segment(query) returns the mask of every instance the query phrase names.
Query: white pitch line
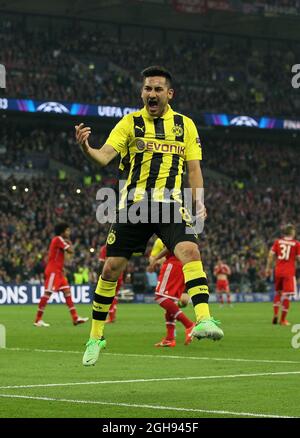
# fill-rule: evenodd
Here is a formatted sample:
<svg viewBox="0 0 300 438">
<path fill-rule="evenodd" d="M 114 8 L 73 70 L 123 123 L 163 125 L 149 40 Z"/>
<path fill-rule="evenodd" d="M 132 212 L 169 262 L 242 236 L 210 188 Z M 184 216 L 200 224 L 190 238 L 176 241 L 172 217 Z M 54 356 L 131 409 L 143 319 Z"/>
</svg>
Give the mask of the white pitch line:
<svg viewBox="0 0 300 438">
<path fill-rule="evenodd" d="M 269 414 L 242 412 L 236 412 L 221 410 L 215 410 L 199 409 L 176 407 L 154 405 L 140 404 L 118 403 L 100 401 L 86 400 L 81 400 L 63 399 L 47 397 L 27 396 L 23 395 L 1 394 L 0 393 L 0 397 L 7 398 L 15 398 L 48 401 L 61 402 L 66 403 L 89 404 L 95 404 L 102 405 L 123 407 L 138 408 L 146 409 L 163 410 L 167 410 L 183 412 L 191 412 L 204 413 L 225 415 L 242 416 L 258 417 L 269 418 L 297 418 L 299 417 L 287 416 L 282 416 L 273 414 Z"/>
<path fill-rule="evenodd" d="M 150 382 L 173 381 L 182 381 L 201 380 L 224 379 L 239 378 L 244 377 L 249 378 L 249 377 L 272 376 L 289 375 L 300 374 L 300 371 L 285 371 L 281 372 L 276 372 L 256 373 L 224 375 L 200 376 L 171 377 L 163 378 L 138 379 L 122 380 L 91 381 L 87 382 L 79 382 L 57 383 L 42 384 L 24 385 L 0 386 L 0 389 L 13 389 L 45 387 L 51 387 L 74 386 L 85 385 L 110 384 L 133 383 L 146 383 Z"/>
<path fill-rule="evenodd" d="M 211 357 L 191 356 L 167 355 L 154 355 L 149 354 L 144 355 L 140 354 L 116 353 L 109 353 L 101 352 L 101 356 L 104 355 L 133 357 L 148 358 L 156 358 L 173 359 L 196 360 L 222 361 L 237 362 L 263 363 L 293 364 L 300 364 L 300 361 L 283 360 L 261 359 L 230 358 Z M 48 353 L 76 354 L 83 354 L 83 351 L 62 350 L 46 349 L 38 349 L 16 348 L 6 348 L 4 349 L 0 349 L 0 352 L 8 350 L 11 351 L 23 351 L 27 352 Z"/>
</svg>

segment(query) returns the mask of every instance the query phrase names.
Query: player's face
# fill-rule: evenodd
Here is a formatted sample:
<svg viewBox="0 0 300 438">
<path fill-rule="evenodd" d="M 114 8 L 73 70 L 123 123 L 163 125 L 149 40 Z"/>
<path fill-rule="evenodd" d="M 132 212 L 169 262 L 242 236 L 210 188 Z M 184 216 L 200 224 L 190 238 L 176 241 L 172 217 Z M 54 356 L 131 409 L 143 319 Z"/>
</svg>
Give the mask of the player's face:
<svg viewBox="0 0 300 438">
<path fill-rule="evenodd" d="M 142 90 L 141 96 L 144 104 L 149 114 L 154 117 L 159 117 L 163 115 L 167 111 L 167 107 L 169 100 L 173 98 L 174 90 L 169 87 L 168 82 L 165 77 L 154 76 L 152 77 L 145 78 Z"/>
<path fill-rule="evenodd" d="M 71 234 L 71 232 L 70 228 L 66 228 L 66 229 L 63 234 L 63 236 L 64 238 L 69 239 Z"/>
</svg>

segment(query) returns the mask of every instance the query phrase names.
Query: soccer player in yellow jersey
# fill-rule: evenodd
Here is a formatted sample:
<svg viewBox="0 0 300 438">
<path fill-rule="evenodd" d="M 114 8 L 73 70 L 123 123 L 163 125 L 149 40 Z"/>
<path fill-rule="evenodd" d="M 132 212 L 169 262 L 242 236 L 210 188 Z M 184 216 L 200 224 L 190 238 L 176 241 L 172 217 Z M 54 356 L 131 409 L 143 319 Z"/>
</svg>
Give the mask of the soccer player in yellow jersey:
<svg viewBox="0 0 300 438">
<path fill-rule="evenodd" d="M 107 140 L 100 150 L 90 147 L 88 140 L 92 130 L 81 123 L 75 127 L 77 141 L 85 155 L 101 166 L 105 166 L 119 154 L 121 171 L 129 162 L 129 173 L 121 197 L 115 221 L 112 225 L 107 240 L 107 257 L 94 294 L 92 328 L 83 359 L 83 366 L 95 365 L 101 350 L 106 344 L 103 334 L 107 314 L 114 297 L 118 278 L 134 252 L 143 252 L 150 237 L 155 233 L 163 242 L 169 251 L 181 261 L 187 290 L 193 304 L 197 322 L 191 334 L 198 339 L 207 338 L 218 340 L 224 336 L 218 322 L 210 315 L 208 303 L 209 293 L 206 274 L 203 268 L 197 242 L 197 235 L 187 232 L 189 219 L 182 215 L 182 177 L 185 165 L 188 171 L 189 183 L 195 201 L 196 217 L 205 218 L 206 212 L 203 203 L 198 201 L 196 196 L 197 190 L 203 188 L 203 181 L 200 163 L 202 156 L 201 146 L 197 130 L 191 119 L 174 111 L 169 105 L 174 93 L 171 74 L 163 67 L 153 66 L 145 69 L 142 73 L 142 86 L 141 95 L 144 105 L 143 109 L 124 116 L 111 132 Z M 141 211 L 147 198 L 147 205 L 151 204 L 151 212 L 148 216 L 148 223 L 124 220 L 123 213 L 126 207 L 141 204 Z M 169 207 L 169 220 L 165 221 L 164 212 Z M 179 213 L 183 216 L 180 223 L 177 219 Z M 157 214 L 158 220 L 153 218 L 153 212 Z"/>
</svg>

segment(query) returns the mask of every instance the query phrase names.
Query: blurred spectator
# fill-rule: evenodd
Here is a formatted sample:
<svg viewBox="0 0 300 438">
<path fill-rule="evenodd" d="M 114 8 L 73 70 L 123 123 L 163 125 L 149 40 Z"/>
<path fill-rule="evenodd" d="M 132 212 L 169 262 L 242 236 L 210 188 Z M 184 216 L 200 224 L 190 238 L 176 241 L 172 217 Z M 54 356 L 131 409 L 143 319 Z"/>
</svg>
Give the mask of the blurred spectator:
<svg viewBox="0 0 300 438">
<path fill-rule="evenodd" d="M 161 64 L 169 68 L 175 77 L 176 107 L 179 111 L 193 113 L 202 111 L 221 112 L 255 115 L 271 115 L 297 117 L 300 113 L 300 100 L 291 85 L 291 66 L 299 60 L 300 46 L 283 41 L 280 46 L 275 42 L 268 41 L 268 45 L 261 45 L 259 40 L 242 38 L 234 39 L 225 43 L 211 35 L 195 34 L 193 39 L 187 37 L 175 43 L 168 40 L 159 45 L 156 41 L 130 40 L 119 40 L 99 30 L 88 31 L 72 21 L 61 30 L 57 29 L 50 31 L 50 25 L 41 31 L 32 26 L 24 27 L 12 21 L 2 20 L 0 24 L 1 54 L 1 61 L 7 68 L 7 87 L 3 94 L 8 97 L 38 99 L 45 101 L 68 101 L 109 105 L 136 106 L 139 101 L 140 71 L 150 64 Z"/>
<path fill-rule="evenodd" d="M 286 146 L 283 153 L 279 145 L 256 141 L 249 143 L 236 140 L 225 146 L 213 140 L 211 148 L 209 142 L 205 145 L 203 168 L 205 173 L 210 169 L 216 171 L 220 177 L 227 176 L 227 180 L 206 178 L 205 200 L 208 211 L 208 216 L 203 234 L 201 236 L 201 250 L 209 278 L 212 280 L 213 267 L 218 255 L 232 267 L 231 283 L 235 291 L 261 289 L 266 255 L 270 244 L 280 231 L 280 225 L 287 222 L 293 222 L 299 228 L 300 207 L 298 202 L 300 195 L 297 150 L 294 146 Z M 103 173 L 101 183 L 95 182 L 95 175 L 91 173 L 93 183 L 86 186 L 75 180 L 60 180 L 50 176 L 18 181 L 12 178 L 0 181 L 0 282 L 14 281 L 41 282 L 49 238 L 57 221 L 68 220 L 72 225 L 73 232 L 72 240 L 78 242 L 76 253 L 66 270 L 70 278 L 74 282 L 74 275 L 87 266 L 89 281 L 96 282 L 98 267 L 97 253 L 100 245 L 105 241 L 109 225 L 99 224 L 96 219 L 96 192 L 101 187 L 109 186 L 116 181 L 116 163 L 112 163 Z M 126 283 L 142 277 L 134 274 L 143 274 L 147 265 L 147 257 L 133 257 L 127 267 Z M 70 150 L 66 147 L 62 159 L 67 159 Z M 288 171 L 281 171 L 283 162 L 287 164 Z M 243 185 L 236 184 L 237 180 L 244 181 Z M 269 156 L 271 161 L 265 160 L 263 156 Z M 77 149 L 77 157 L 82 158 Z"/>
</svg>

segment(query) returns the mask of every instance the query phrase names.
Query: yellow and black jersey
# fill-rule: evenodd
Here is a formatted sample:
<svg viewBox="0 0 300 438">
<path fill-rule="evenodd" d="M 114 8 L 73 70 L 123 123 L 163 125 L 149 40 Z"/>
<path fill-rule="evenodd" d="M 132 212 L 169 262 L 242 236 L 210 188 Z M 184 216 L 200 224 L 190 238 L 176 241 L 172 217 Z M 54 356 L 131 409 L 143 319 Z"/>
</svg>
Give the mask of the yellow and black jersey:
<svg viewBox="0 0 300 438">
<path fill-rule="evenodd" d="M 157 238 L 154 243 L 150 254 L 150 257 L 156 257 L 159 253 L 160 255 L 161 251 L 166 247 L 160 238 Z"/>
<path fill-rule="evenodd" d="M 145 108 L 127 115 L 114 127 L 105 143 L 112 146 L 121 155 L 120 170 L 124 170 L 126 163 L 129 167 L 128 177 L 122 192 L 119 208 L 124 207 L 126 203 L 136 202 L 142 200 L 146 191 L 154 201 L 162 201 L 171 200 L 166 193 L 172 193 L 171 199 L 181 199 L 182 177 L 185 161 L 202 160 L 202 151 L 198 133 L 194 123 L 191 119 L 176 112 L 168 105 L 168 110 L 162 117 L 152 118 Z"/>
</svg>

